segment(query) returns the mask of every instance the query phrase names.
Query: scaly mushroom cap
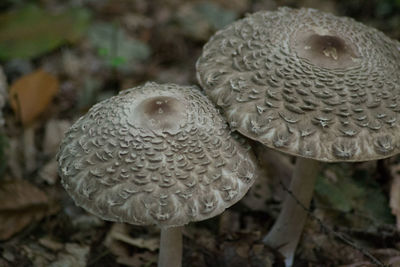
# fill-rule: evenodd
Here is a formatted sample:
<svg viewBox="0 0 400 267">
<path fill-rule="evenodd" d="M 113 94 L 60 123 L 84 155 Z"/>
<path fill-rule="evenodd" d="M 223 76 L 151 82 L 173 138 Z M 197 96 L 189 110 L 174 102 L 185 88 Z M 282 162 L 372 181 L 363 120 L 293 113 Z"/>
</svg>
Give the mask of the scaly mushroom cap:
<svg viewBox="0 0 400 267">
<path fill-rule="evenodd" d="M 232 137 L 224 120 L 209 100 L 195 87 L 185 87 L 172 84 L 159 85 L 155 83 L 146 83 L 145 85 L 123 91 L 118 95 L 95 105 L 69 129 L 62 143 L 58 157 L 59 167 L 62 184 L 78 205 L 106 220 L 116 221 L 139 225 L 179 226 L 194 221 L 203 220 L 217 215 L 242 198 L 256 178 L 256 164 L 249 148 Z"/>
<path fill-rule="evenodd" d="M 339 17 L 311 9 L 299 9 L 281 8 L 277 11 L 256 13 L 236 22 L 215 34 L 205 46 L 197 64 L 198 81 L 212 100 L 223 109 L 230 125 L 241 133 L 270 147 L 295 155 L 323 161 L 358 161 L 373 160 L 390 156 L 398 153 L 400 141 L 399 115 L 400 109 L 400 43 L 387 37 L 381 32 L 345 17 Z"/>
</svg>

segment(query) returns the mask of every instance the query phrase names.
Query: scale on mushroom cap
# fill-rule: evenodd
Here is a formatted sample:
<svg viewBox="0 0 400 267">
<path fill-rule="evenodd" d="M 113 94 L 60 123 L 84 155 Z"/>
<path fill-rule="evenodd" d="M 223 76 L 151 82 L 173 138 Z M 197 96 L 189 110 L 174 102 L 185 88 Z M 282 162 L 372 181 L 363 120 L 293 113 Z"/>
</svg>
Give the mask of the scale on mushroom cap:
<svg viewBox="0 0 400 267">
<path fill-rule="evenodd" d="M 346 17 L 339 17 L 312 9 L 299 9 L 281 8 L 276 11 L 257 12 L 242 19 L 217 32 L 203 48 L 203 52 L 196 65 L 198 81 L 214 103 L 221 107 L 231 127 L 247 137 L 258 141 L 266 146 L 297 157 L 296 168 L 290 189 L 307 208 L 311 199 L 318 167 L 318 161 L 330 162 L 378 160 L 399 153 L 400 135 L 400 61 L 399 42 L 391 39 L 381 32 Z M 292 265 L 294 254 L 306 216 L 305 211 L 291 198 L 287 196 L 281 213 L 271 231 L 264 240 L 268 244 L 279 249 L 286 258 L 287 267 Z"/>
<path fill-rule="evenodd" d="M 193 221 L 203 220 L 216 216 L 241 199 L 252 184 L 257 175 L 256 165 L 254 157 L 245 144 L 232 137 L 226 123 L 211 102 L 194 86 L 180 86 L 173 84 L 146 83 L 145 85 L 123 91 L 118 95 L 96 104 L 68 130 L 61 145 L 58 158 L 61 181 L 66 190 L 78 205 L 106 220 L 139 225 L 157 225 L 161 227 L 161 236 L 159 266 L 181 266 L 182 246 L 181 226 Z"/>
</svg>

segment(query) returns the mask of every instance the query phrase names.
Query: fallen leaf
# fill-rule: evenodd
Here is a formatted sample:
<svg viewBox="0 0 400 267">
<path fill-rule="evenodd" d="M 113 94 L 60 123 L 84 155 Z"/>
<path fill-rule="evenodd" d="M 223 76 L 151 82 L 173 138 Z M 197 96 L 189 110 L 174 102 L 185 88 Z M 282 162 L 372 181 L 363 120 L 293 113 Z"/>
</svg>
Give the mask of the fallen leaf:
<svg viewBox="0 0 400 267">
<path fill-rule="evenodd" d="M 7 60 L 14 58 L 22 58 L 27 59 L 32 58 L 49 51 L 67 42 L 74 42 L 78 40 L 86 30 L 90 18 L 90 14 L 88 10 L 80 8 L 73 8 L 66 10 L 61 13 L 56 13 L 45 10 L 33 5 L 27 5 L 24 8 L 0 15 L 0 59 Z"/>
<path fill-rule="evenodd" d="M 152 251 L 156 251 L 159 247 L 159 239 L 157 238 L 132 238 L 122 233 L 114 233 L 113 236 L 115 240 L 118 240 L 130 245 L 140 248 L 148 249 L 148 250 Z"/>
<path fill-rule="evenodd" d="M 54 262 L 57 258 L 57 253 L 56 255 L 54 251 L 44 249 L 41 245 L 40 247 L 35 239 L 35 241 L 26 240 L 25 238 L 25 242 L 24 242 L 20 245 L 21 253 L 21 254 L 26 255 L 26 258 L 31 262 L 30 266 L 44 267 L 48 267 L 50 262 Z"/>
<path fill-rule="evenodd" d="M 49 199 L 46 194 L 36 187 L 28 182 L 23 180 L 15 180 L 13 181 L 2 181 L 0 184 L 0 240 L 4 240 L 9 238 L 13 235 L 17 233 L 30 224 L 35 221 L 39 221 L 45 216 L 56 211 L 51 204 Z"/>
<path fill-rule="evenodd" d="M 58 251 L 62 249 L 63 249 L 64 245 L 61 243 L 52 239 L 50 236 L 47 236 L 43 237 L 38 240 L 39 244 L 46 248 L 47 248 L 54 251 Z"/>
<path fill-rule="evenodd" d="M 374 179 L 370 171 L 359 169 L 355 170 L 348 164 L 339 164 L 328 167 L 331 174 L 327 175 L 327 170 L 317 180 L 315 191 L 315 199 L 317 207 L 329 207 L 330 215 L 335 215 L 337 222 L 341 225 L 349 224 L 350 227 L 372 227 L 371 223 L 376 225 L 383 224 L 390 224 L 394 222 L 394 219 L 390 212 L 388 200 L 381 187 Z"/>
<path fill-rule="evenodd" d="M 136 237 L 134 238 L 129 235 L 129 229 L 126 224 L 115 223 L 108 234 L 105 243 L 112 251 L 112 247 L 116 240 L 135 247 L 142 248 L 152 251 L 156 251 L 159 247 L 159 238 L 149 237 Z"/>
<path fill-rule="evenodd" d="M 85 245 L 81 245 L 72 243 L 67 243 L 65 246 L 65 251 L 60 252 L 58 255 L 58 259 L 47 266 L 51 267 L 83 267 L 87 266 L 87 258 L 90 250 L 89 246 Z"/>
<path fill-rule="evenodd" d="M 136 267 L 137 266 L 150 266 L 149 264 L 156 262 L 157 258 L 156 254 L 151 253 L 148 251 L 140 252 L 136 252 L 132 255 L 130 246 L 142 248 L 152 251 L 158 250 L 159 244 L 159 238 L 151 238 L 153 237 L 145 238 L 133 238 L 129 236 L 130 226 L 126 224 L 120 223 L 114 223 L 108 233 L 104 242 L 105 245 L 117 259 L 118 263 L 123 265 Z"/>
<path fill-rule="evenodd" d="M 24 76 L 14 82 L 11 86 L 9 94 L 11 107 L 20 119 L 24 126 L 26 126 L 33 122 L 40 114 L 44 112 L 58 91 L 59 89 L 59 81 L 55 76 L 42 70 L 39 70 Z"/>
</svg>

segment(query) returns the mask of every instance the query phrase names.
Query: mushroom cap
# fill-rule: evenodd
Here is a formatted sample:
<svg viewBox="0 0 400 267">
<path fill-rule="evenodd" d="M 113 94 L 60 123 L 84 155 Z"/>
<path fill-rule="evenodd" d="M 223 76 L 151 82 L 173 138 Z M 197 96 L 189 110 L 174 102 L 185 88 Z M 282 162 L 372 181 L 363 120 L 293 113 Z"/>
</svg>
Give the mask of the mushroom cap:
<svg viewBox="0 0 400 267">
<path fill-rule="evenodd" d="M 150 225 L 154 224 L 164 227 L 177 226 L 209 218 L 219 214 L 242 198 L 257 177 L 255 160 L 247 145 L 232 136 L 226 123 L 212 103 L 194 86 L 182 86 L 167 84 L 146 83 L 145 85 L 123 91 L 118 95 L 96 104 L 68 130 L 62 143 L 57 157 L 62 184 L 77 204 L 103 219 L 139 225 Z"/>
<path fill-rule="evenodd" d="M 276 11 L 257 12 L 217 32 L 203 48 L 203 52 L 196 65 L 198 81 L 213 102 L 222 108 L 231 127 L 246 136 L 258 141 L 267 146 L 290 154 L 327 162 L 373 160 L 388 157 L 398 153 L 400 141 L 399 115 L 400 111 L 400 43 L 385 36 L 382 32 L 345 17 L 339 17 L 312 9 L 299 9 L 281 8 Z"/>
</svg>

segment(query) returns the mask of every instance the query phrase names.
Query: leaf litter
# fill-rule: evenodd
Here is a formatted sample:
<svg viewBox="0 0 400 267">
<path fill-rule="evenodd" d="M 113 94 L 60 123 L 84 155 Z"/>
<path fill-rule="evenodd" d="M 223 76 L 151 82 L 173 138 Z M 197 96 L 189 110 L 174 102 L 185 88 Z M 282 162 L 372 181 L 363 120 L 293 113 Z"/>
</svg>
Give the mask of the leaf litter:
<svg viewBox="0 0 400 267">
<path fill-rule="evenodd" d="M 0 240 L 4 240 L 8 239 L 29 225 L 38 222 L 46 216 L 56 213 L 58 208 L 47 195 L 46 193 L 25 180 L 5 181 L 0 181 Z"/>
<path fill-rule="evenodd" d="M 7 44 L 8 50 L 0 49 L 0 53 L 5 75 L 4 84 L 10 84 L 11 97 L 7 98 L 2 114 L 7 124 L 0 131 L 4 136 L 0 146 L 7 164 L 0 162 L 0 187 L 10 189 L 0 192 L 0 231 L 4 239 L 0 243 L 0 265 L 13 266 L 157 266 L 158 230 L 106 222 L 90 215 L 74 205 L 59 184 L 54 156 L 57 152 L 59 143 L 66 128 L 96 102 L 105 97 L 116 94 L 119 90 L 137 85 L 149 80 L 195 84 L 194 63 L 204 43 L 215 31 L 250 12 L 282 5 L 320 7 L 328 7 L 339 14 L 353 16 L 357 19 L 378 22 L 373 3 L 363 7 L 363 14 L 354 8 L 357 4 L 328 0 L 317 4 L 310 1 L 229 1 L 225 0 L 207 1 L 156 0 L 152 1 L 105 0 L 101 1 L 76 1 L 72 4 L 58 1 L 39 1 L 36 6 L 11 4 L 0 15 L 0 41 L 0 46 Z M 368 168 L 363 165 L 348 167 L 341 165 L 327 165 L 319 178 L 310 215 L 317 217 L 339 235 L 344 235 L 387 264 L 399 265 L 399 239 L 400 189 L 398 161 L 394 158 L 388 165 L 390 176 L 382 174 L 373 162 Z M 286 192 L 280 184 L 288 185 L 293 167 L 293 158 L 265 153 L 256 146 L 258 157 L 266 172 L 245 198 L 218 218 L 189 225 L 184 230 L 184 266 L 198 267 L 211 266 L 279 266 L 283 259 L 260 242 L 278 213 Z M 296 259 L 300 266 L 369 266 L 370 261 L 358 250 L 346 245 L 334 235 L 322 230 L 318 222 L 309 219 Z M 388 2 L 390 8 L 385 11 L 391 22 L 396 21 L 398 7 Z M 387 28 L 384 31 L 396 39 L 400 37 L 399 27 Z"/>
</svg>

